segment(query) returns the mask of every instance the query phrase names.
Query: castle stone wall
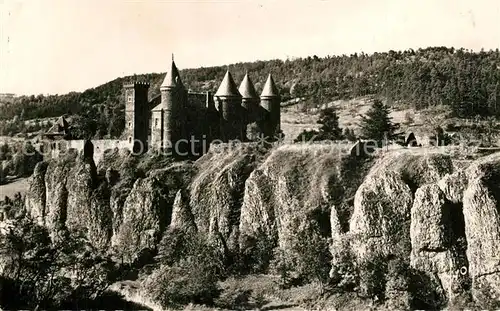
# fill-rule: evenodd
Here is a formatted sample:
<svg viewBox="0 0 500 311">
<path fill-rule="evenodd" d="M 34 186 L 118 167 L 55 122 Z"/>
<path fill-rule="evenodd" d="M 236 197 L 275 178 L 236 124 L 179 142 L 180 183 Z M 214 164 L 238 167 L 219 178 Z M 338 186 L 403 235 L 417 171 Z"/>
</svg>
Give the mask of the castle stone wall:
<svg viewBox="0 0 500 311">
<path fill-rule="evenodd" d="M 38 151 L 42 153 L 45 159 L 57 158 L 63 155 L 70 149 L 74 149 L 79 152 L 83 152 L 85 144 L 85 140 L 58 140 L 56 141 L 45 141 L 41 143 L 38 147 Z M 115 148 L 122 149 L 126 148 L 131 150 L 134 142 L 130 143 L 126 140 L 110 139 L 108 140 L 91 140 L 93 147 L 93 157 L 95 162 L 98 163 L 102 158 L 106 150 L 115 149 Z"/>
</svg>

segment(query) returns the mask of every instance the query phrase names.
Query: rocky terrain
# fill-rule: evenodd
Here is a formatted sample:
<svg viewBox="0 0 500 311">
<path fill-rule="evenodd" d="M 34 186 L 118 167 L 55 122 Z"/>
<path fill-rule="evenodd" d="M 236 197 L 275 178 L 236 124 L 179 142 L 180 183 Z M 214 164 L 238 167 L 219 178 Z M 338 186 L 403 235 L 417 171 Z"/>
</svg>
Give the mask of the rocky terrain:
<svg viewBox="0 0 500 311">
<path fill-rule="evenodd" d="M 169 163 L 143 168 L 125 151 L 109 151 L 97 168 L 92 159 L 71 153 L 62 159 L 39 163 L 31 179 L 25 206 L 32 216 L 55 232 L 62 227 L 85 229 L 90 240 L 103 250 L 117 250 L 122 260 L 131 261 L 146 249 L 154 250 L 169 227 L 186 228 L 205 233 L 218 240 L 224 251 L 242 251 L 260 239 L 287 252 L 295 252 L 294 243 L 298 243 L 304 230 L 329 239 L 332 258 L 330 277 L 341 274 L 340 267 L 355 265 L 366 268 L 366 274 L 377 272 L 385 281 L 383 292 L 385 299 L 394 300 L 398 306 L 444 307 L 461 300 L 500 300 L 500 153 L 467 160 L 437 148 L 401 148 L 381 150 L 371 157 L 354 156 L 349 153 L 349 146 L 313 145 L 284 145 L 267 150 L 254 145 L 218 145 L 198 160 Z M 414 273 L 410 277 L 394 266 L 407 265 Z"/>
</svg>

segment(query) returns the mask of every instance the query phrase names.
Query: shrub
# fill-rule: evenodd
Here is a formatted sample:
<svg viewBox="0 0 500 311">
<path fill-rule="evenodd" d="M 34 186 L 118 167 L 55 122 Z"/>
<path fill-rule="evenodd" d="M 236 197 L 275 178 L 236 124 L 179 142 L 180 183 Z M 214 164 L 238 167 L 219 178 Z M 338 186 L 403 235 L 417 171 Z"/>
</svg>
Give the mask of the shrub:
<svg viewBox="0 0 500 311">
<path fill-rule="evenodd" d="M 212 304 L 214 299 L 218 296 L 219 292 L 217 285 L 218 278 L 212 266 L 207 262 L 201 262 L 191 256 L 189 259 L 182 260 L 172 266 L 163 265 L 151 274 L 147 280 L 143 283 L 144 292 L 155 302 L 159 304 L 164 308 L 181 306 L 189 303 L 208 304 Z"/>
<path fill-rule="evenodd" d="M 385 299 L 385 276 L 387 269 L 387 262 L 382 256 L 376 255 L 359 263 L 358 262 L 359 272 L 359 284 L 360 294 L 365 297 L 381 300 Z"/>
<path fill-rule="evenodd" d="M 175 231 L 168 235 L 169 237 L 163 239 L 160 248 L 158 258 L 160 262 L 160 267 L 151 274 L 143 283 L 143 290 L 151 299 L 165 308 L 193 303 L 212 304 L 214 299 L 219 295 L 219 289 L 217 283 L 224 273 L 223 256 L 217 248 L 206 238 L 200 234 L 186 234 L 181 231 Z"/>
<path fill-rule="evenodd" d="M 251 291 L 247 289 L 236 288 L 232 288 L 229 290 L 223 291 L 220 295 L 215 301 L 215 305 L 218 307 L 231 310 L 246 310 L 249 305 L 250 300 L 252 293 Z"/>
<path fill-rule="evenodd" d="M 276 249 L 271 267 L 276 272 L 280 275 L 282 286 L 287 287 L 313 282 L 318 282 L 321 284 L 325 284 L 329 282 L 329 272 L 331 264 L 331 255 L 329 251 L 329 242 L 327 238 L 322 236 L 318 231 L 313 228 L 307 228 L 299 232 L 295 238 L 293 243 L 289 249 Z"/>
<path fill-rule="evenodd" d="M 240 268 L 242 273 L 264 273 L 268 268 L 273 256 L 273 250 L 276 244 L 272 238 L 268 236 L 266 232 L 261 231 L 255 235 L 257 236 L 249 237 L 242 237 L 242 248 Z"/>
<path fill-rule="evenodd" d="M 354 255 L 353 255 L 349 244 L 349 240 L 343 239 L 338 239 L 333 242 L 331 249 L 333 259 L 332 260 L 332 267 L 330 271 L 330 275 L 331 281 L 337 288 L 344 290 L 353 290 L 357 285 L 359 281 L 358 278 L 359 278 Z"/>
</svg>

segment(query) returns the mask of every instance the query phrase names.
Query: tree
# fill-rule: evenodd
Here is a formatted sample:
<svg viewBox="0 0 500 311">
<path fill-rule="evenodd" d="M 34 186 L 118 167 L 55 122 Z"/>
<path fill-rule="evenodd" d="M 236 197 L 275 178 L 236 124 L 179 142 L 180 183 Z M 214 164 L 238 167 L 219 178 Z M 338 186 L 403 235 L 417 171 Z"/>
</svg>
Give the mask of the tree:
<svg viewBox="0 0 500 311">
<path fill-rule="evenodd" d="M 113 279 L 113 265 L 110 259 L 100 255 L 80 233 L 71 233 L 63 230 L 56 239 L 51 238 L 46 228 L 37 224 L 31 219 L 26 216 L 16 220 L 14 224 L 0 240 L 0 254 L 4 267 L 0 280 L 0 288 L 7 289 L 0 298 L 0 307 L 8 309 L 57 309 L 64 305 L 76 303 L 93 299 L 102 294 Z"/>
<path fill-rule="evenodd" d="M 331 107 L 326 109 L 321 110 L 320 113 L 319 120 L 316 122 L 321 125 L 319 129 L 319 134 L 322 140 L 337 140 L 342 138 L 342 131 L 339 125 L 339 119 L 336 113 L 335 108 Z"/>
<path fill-rule="evenodd" d="M 367 112 L 366 116 L 362 116 L 361 132 L 361 136 L 366 139 L 370 139 L 375 141 L 381 146 L 382 142 L 387 139 L 393 136 L 394 132 L 398 127 L 392 123 L 389 114 L 389 108 L 380 101 L 381 100 L 375 99 L 372 108 Z"/>
</svg>

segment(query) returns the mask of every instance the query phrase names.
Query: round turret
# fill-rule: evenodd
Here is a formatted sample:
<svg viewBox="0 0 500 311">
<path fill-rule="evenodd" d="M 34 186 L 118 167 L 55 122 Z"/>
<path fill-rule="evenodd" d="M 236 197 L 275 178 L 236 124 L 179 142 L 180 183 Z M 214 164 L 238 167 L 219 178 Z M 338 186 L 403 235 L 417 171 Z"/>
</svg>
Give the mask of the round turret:
<svg viewBox="0 0 500 311">
<path fill-rule="evenodd" d="M 233 139 L 242 139 L 242 134 L 241 105 L 242 97 L 229 71 L 227 71 L 223 80 L 214 96 L 216 107 L 220 114 L 221 118 L 221 132 L 222 138 L 226 141 Z"/>
<path fill-rule="evenodd" d="M 175 146 L 176 142 L 182 138 L 183 132 L 183 111 L 187 94 L 186 90 L 182 82 L 177 68 L 174 61 L 172 60 L 171 65 L 165 76 L 164 80 L 160 87 L 161 95 L 161 103 L 157 107 L 153 108 L 152 133 L 156 133 L 152 139 L 160 147 L 170 149 Z M 160 138 L 156 137 L 160 135 Z"/>
<path fill-rule="evenodd" d="M 239 91 L 242 96 L 242 105 L 243 110 L 242 112 L 245 125 L 249 124 L 256 121 L 259 105 L 260 99 L 250 78 L 247 73 L 246 73 L 239 87 Z"/>
<path fill-rule="evenodd" d="M 270 73 L 261 94 L 261 107 L 265 110 L 267 115 L 264 119 L 261 127 L 264 129 L 264 133 L 266 137 L 273 139 L 280 131 L 280 108 L 281 98 L 278 90 L 273 79 Z"/>
</svg>

